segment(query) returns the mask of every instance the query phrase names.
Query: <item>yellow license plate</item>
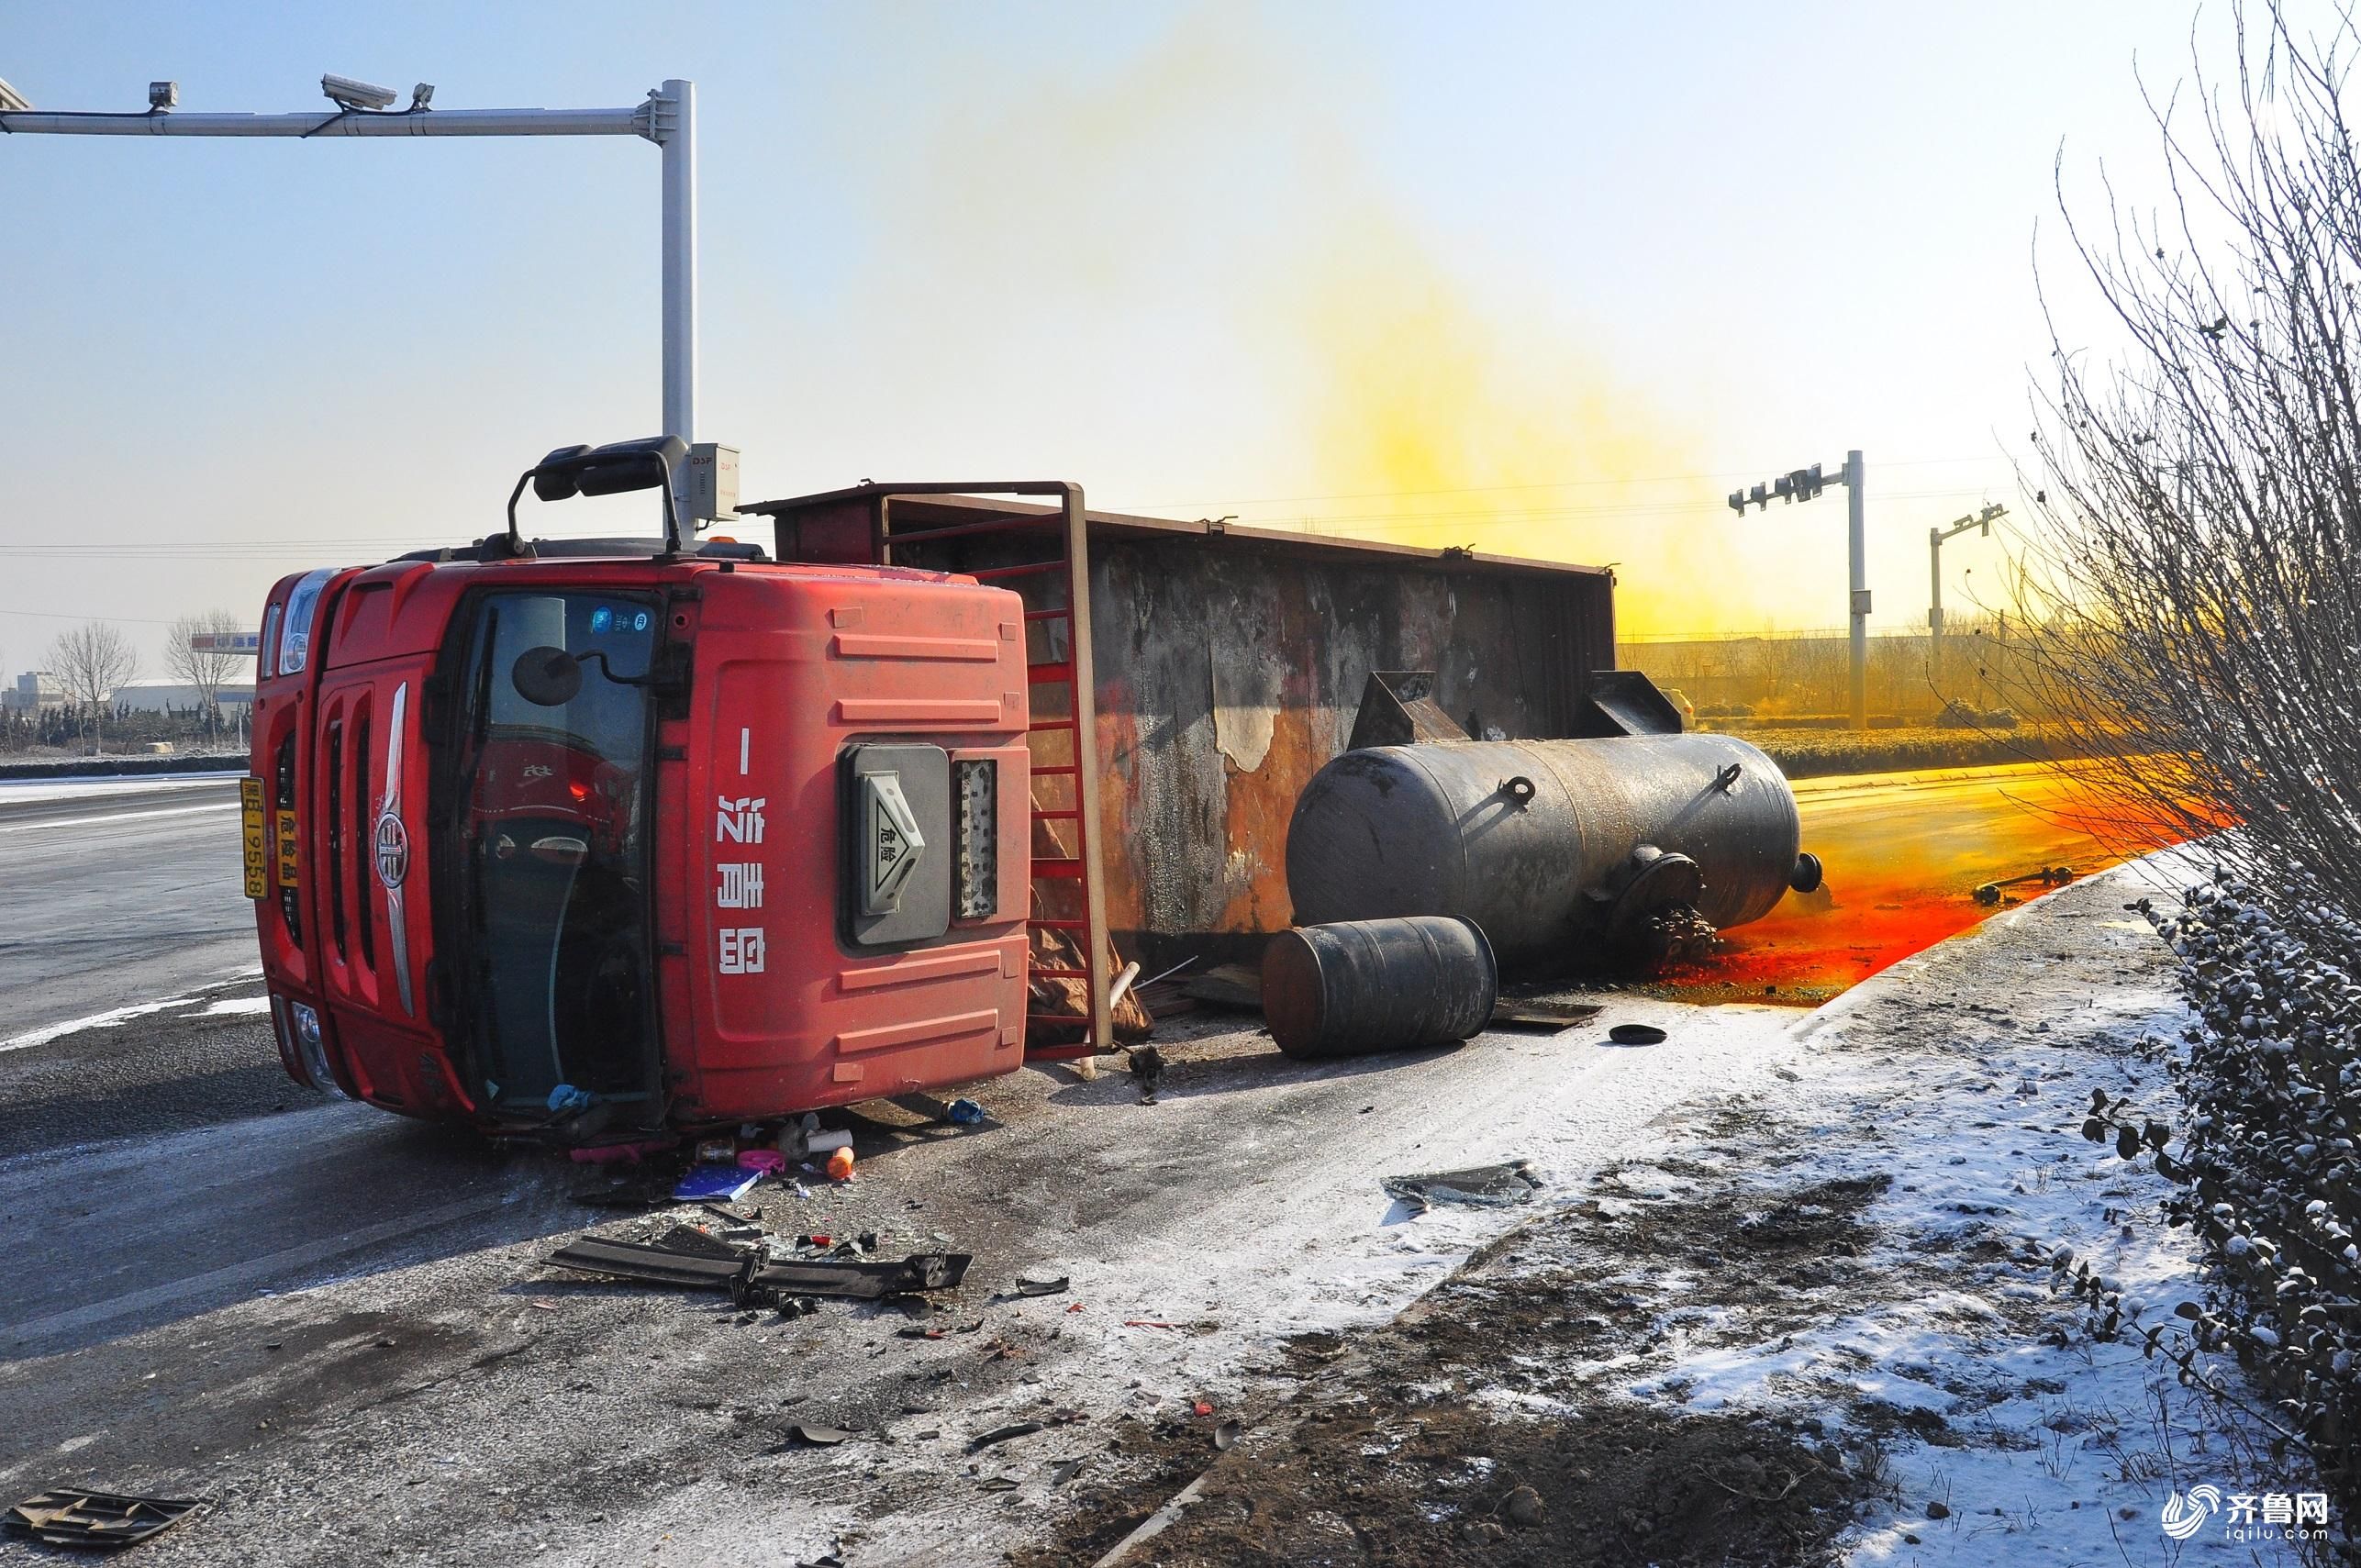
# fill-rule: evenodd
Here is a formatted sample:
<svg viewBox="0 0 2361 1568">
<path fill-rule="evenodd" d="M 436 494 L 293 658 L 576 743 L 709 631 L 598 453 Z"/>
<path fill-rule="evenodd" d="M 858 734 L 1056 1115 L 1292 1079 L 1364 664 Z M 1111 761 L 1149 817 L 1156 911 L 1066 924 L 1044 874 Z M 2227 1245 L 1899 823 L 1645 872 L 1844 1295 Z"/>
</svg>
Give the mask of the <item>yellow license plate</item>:
<svg viewBox="0 0 2361 1568">
<path fill-rule="evenodd" d="M 278 885 L 284 888 L 297 888 L 300 881 L 300 867 L 296 815 L 294 810 L 283 808 L 276 812 L 276 866 Z"/>
<path fill-rule="evenodd" d="M 240 782 L 241 823 L 243 842 L 244 894 L 251 899 L 262 899 L 267 892 L 264 812 L 264 785 L 261 780 L 250 777 Z"/>
</svg>

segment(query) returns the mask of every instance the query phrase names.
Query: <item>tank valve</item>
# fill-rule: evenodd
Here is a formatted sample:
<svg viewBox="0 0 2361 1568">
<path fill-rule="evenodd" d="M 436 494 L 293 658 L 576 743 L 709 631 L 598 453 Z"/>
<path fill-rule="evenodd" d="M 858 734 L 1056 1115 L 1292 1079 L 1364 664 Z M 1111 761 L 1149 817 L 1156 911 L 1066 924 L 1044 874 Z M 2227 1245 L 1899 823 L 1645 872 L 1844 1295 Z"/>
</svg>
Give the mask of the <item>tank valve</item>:
<svg viewBox="0 0 2361 1568">
<path fill-rule="evenodd" d="M 1721 793 L 1729 794 L 1742 776 L 1743 769 L 1741 764 L 1732 762 L 1720 770 L 1715 776 L 1714 786 Z"/>
<path fill-rule="evenodd" d="M 1807 851 L 1799 853 L 1787 882 L 1791 889 L 1800 894 L 1809 894 L 1818 891 L 1823 884 L 1823 869 L 1821 862 L 1816 854 Z"/>
<path fill-rule="evenodd" d="M 1502 781 L 1498 792 L 1508 798 L 1516 809 L 1522 810 L 1530 805 L 1536 794 L 1536 788 L 1530 778 L 1520 775 Z"/>
</svg>

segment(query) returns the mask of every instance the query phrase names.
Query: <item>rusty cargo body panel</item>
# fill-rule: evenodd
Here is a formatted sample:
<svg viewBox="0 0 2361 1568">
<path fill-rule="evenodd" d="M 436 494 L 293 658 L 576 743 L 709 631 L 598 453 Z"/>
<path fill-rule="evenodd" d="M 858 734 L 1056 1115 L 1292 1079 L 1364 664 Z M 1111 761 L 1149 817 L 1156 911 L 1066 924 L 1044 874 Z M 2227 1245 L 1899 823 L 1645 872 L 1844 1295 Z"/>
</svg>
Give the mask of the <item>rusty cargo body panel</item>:
<svg viewBox="0 0 2361 1568">
<path fill-rule="evenodd" d="M 1348 742 L 1371 672 L 1434 671 L 1436 704 L 1476 739 L 1554 739 L 1597 733 L 1589 673 L 1614 667 L 1613 575 L 1598 568 L 1094 511 L 1087 514 L 1089 605 L 1072 623 L 1091 650 L 1108 926 L 1119 949 L 1153 965 L 1192 951 L 1248 952 L 1292 921 L 1286 875 L 1286 830 L 1300 791 Z M 1030 558 L 1021 538 L 987 526 L 1027 516 L 1054 527 L 1056 508 L 966 496 L 898 495 L 891 485 L 869 485 L 742 508 L 773 518 L 783 560 L 881 562 L 956 572 L 988 572 L 997 562 Z M 1065 619 L 1051 614 L 1028 622 L 1030 659 L 1067 657 Z M 1003 584 L 1031 599 L 1033 588 L 1014 578 Z"/>
</svg>

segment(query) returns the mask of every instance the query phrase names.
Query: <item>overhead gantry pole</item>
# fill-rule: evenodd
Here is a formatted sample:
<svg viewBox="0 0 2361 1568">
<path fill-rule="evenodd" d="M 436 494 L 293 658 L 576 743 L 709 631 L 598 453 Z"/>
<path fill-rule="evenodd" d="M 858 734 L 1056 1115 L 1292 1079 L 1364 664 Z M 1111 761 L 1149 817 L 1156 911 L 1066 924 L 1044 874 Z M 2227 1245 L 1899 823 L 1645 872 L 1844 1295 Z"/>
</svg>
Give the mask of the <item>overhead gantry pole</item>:
<svg viewBox="0 0 2361 1568">
<path fill-rule="evenodd" d="M 424 83 L 414 89 L 409 108 L 394 110 L 395 91 L 329 75 L 321 83 L 334 109 L 276 114 L 177 112 L 177 83 L 150 83 L 146 113 L 39 110 L 0 82 L 0 134 L 45 135 L 326 139 L 341 138 L 578 136 L 637 136 L 662 149 L 662 411 L 664 433 L 694 445 L 698 335 L 694 83 L 672 78 L 631 107 L 579 109 L 440 109 L 430 107 L 434 89 Z"/>
</svg>

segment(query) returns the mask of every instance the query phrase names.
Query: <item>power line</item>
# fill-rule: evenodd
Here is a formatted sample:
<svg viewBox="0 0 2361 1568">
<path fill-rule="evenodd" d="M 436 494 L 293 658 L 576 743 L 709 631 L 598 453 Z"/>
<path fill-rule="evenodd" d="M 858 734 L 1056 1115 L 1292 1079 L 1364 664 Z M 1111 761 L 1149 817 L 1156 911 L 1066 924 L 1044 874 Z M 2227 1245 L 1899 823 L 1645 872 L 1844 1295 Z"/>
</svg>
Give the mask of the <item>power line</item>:
<svg viewBox="0 0 2361 1568">
<path fill-rule="evenodd" d="M 175 623 L 170 619 L 114 615 L 87 615 L 59 612 L 41 612 L 0 608 L 0 616 L 84 621 L 118 621 L 135 624 L 170 626 Z"/>
<path fill-rule="evenodd" d="M 1752 470 L 1576 480 L 1506 485 L 1458 487 L 1425 490 L 1352 493 L 1322 495 L 1134 503 L 1142 509 L 1186 509 L 1189 507 L 1308 504 L 1320 501 L 1409 498 L 1419 496 L 1502 493 L 1543 489 L 1576 488 L 1657 483 L 1719 482 L 1729 478 L 1751 476 L 1756 470 Z M 1880 464 L 1883 469 L 2007 462 L 2006 458 L 1998 453 L 1974 457 L 1932 458 Z"/>
</svg>

